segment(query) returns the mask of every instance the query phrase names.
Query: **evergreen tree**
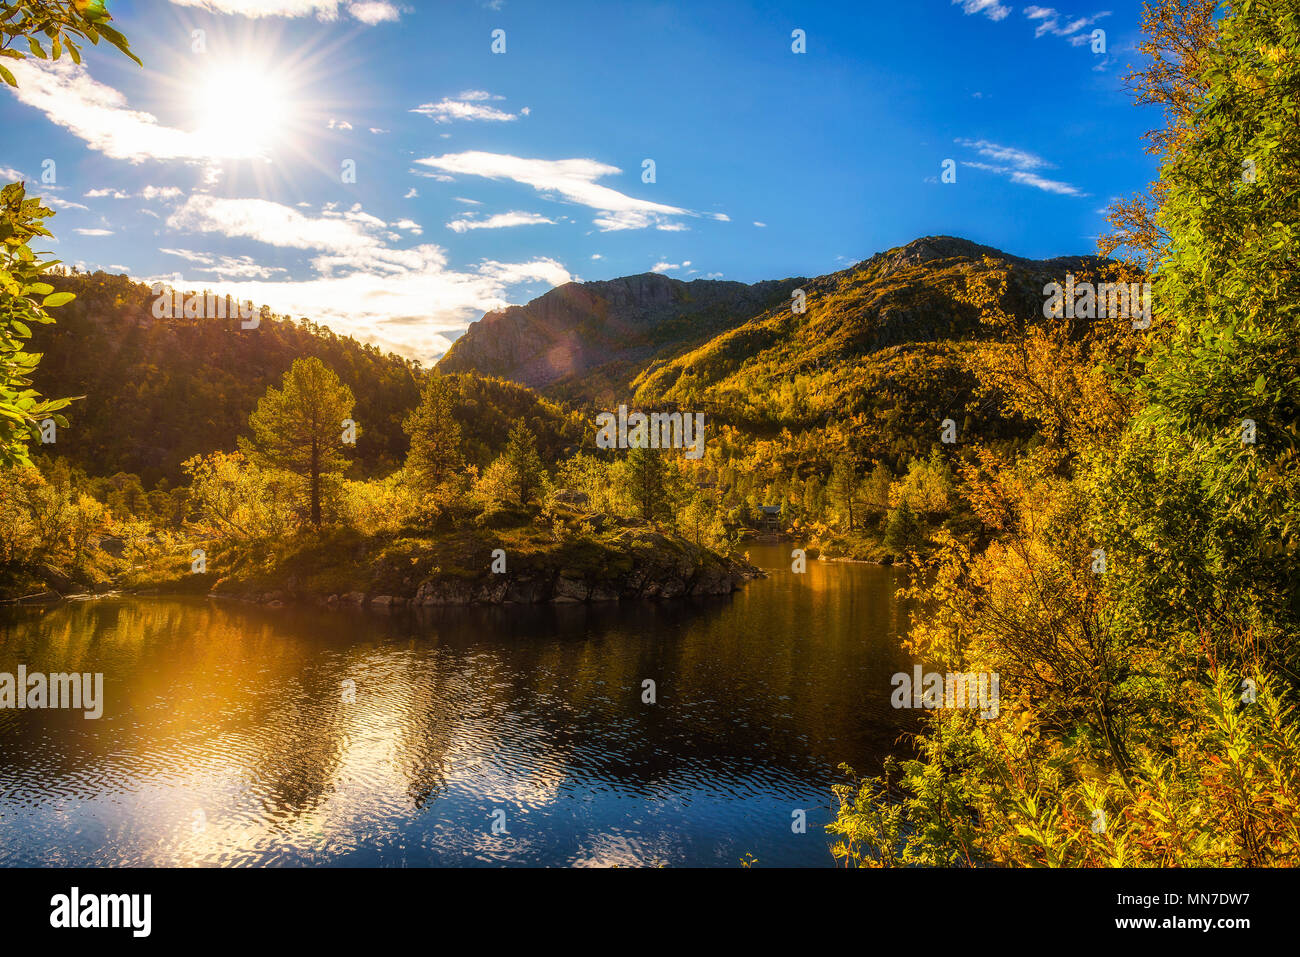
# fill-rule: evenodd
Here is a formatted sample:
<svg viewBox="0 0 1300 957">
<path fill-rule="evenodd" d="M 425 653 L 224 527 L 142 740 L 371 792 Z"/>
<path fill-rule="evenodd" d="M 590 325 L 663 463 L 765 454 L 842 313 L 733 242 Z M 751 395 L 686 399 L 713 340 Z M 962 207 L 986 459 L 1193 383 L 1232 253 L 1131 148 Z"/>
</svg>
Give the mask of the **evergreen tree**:
<svg viewBox="0 0 1300 957">
<path fill-rule="evenodd" d="M 662 451 L 640 446 L 631 448 L 620 470 L 622 491 L 634 504 L 643 520 L 652 521 L 658 518 L 669 509 L 669 467 Z"/>
<path fill-rule="evenodd" d="M 311 524 L 319 528 L 322 522 L 321 507 L 322 486 L 325 477 L 343 472 L 345 464 L 342 422 L 350 417 L 355 401 L 351 390 L 340 382 L 336 374 L 318 358 L 297 359 L 283 377 L 281 389 L 270 387 L 248 420 L 254 436 L 251 443 L 241 440 L 241 446 L 255 463 L 264 468 L 286 470 L 303 478 L 308 488 Z"/>
<path fill-rule="evenodd" d="M 405 465 L 420 486 L 427 490 L 433 490 L 462 466 L 460 426 L 453 413 L 453 398 L 451 389 L 442 375 L 432 374 L 422 391 L 420 404 L 405 421 L 404 427 L 410 438 L 410 449 Z"/>
<path fill-rule="evenodd" d="M 836 510 L 847 522 L 847 531 L 853 531 L 855 527 L 855 509 L 858 490 L 856 470 L 847 460 L 841 459 L 836 463 L 827 486 L 827 492 Z"/>
<path fill-rule="evenodd" d="M 918 517 L 905 500 L 889 513 L 884 535 L 884 542 L 887 547 L 900 549 L 919 545 L 923 538 Z"/>
<path fill-rule="evenodd" d="M 544 479 L 544 470 L 537 449 L 536 436 L 521 419 L 511 431 L 503 457 L 509 469 L 511 487 L 520 505 L 525 507 L 535 499 Z"/>
</svg>

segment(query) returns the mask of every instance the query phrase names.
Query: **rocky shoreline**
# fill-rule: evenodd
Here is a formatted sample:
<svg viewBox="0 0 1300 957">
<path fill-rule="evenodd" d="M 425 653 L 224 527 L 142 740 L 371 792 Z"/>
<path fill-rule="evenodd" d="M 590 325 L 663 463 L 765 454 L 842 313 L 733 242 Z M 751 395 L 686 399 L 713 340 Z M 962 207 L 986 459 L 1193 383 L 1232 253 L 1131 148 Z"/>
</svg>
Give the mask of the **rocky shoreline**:
<svg viewBox="0 0 1300 957">
<path fill-rule="evenodd" d="M 303 588 L 292 575 L 278 588 L 226 579 L 218 580 L 208 594 L 272 606 L 305 602 L 327 607 L 367 607 L 380 608 L 465 606 L 472 605 L 604 603 L 625 600 L 669 600 L 692 597 L 728 595 L 765 573 L 754 565 L 654 532 L 643 531 L 626 536 L 609 548 L 602 561 L 580 568 L 566 563 L 563 555 L 544 554 L 509 562 L 509 572 L 492 572 L 486 562 L 481 573 L 468 573 L 463 570 L 398 578 L 381 568 L 372 569 L 375 578 L 384 583 L 322 593 Z"/>
</svg>

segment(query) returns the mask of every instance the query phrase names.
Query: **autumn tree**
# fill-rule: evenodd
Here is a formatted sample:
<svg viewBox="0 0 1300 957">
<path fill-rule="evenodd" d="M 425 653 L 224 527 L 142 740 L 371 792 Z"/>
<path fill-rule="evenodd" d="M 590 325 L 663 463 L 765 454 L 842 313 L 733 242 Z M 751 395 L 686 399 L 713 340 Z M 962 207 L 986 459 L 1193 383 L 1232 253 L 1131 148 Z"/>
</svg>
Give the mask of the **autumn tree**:
<svg viewBox="0 0 1300 957">
<path fill-rule="evenodd" d="M 29 385 L 41 356 L 24 350 L 32 325 L 54 322 L 46 310 L 70 302 L 72 293 L 56 293 L 42 277 L 59 260 L 40 260 L 28 243 L 38 237 L 53 237 L 41 222 L 54 214 L 37 199 L 26 197 L 25 183 L 13 183 L 0 190 L 0 466 L 31 465 L 26 446 L 43 419 L 49 417 L 61 428 L 68 424 L 57 411 L 69 405 L 70 399 L 43 400 Z M 11 0 L 0 4 L 0 81 L 17 88 L 17 79 L 3 61 L 31 58 L 59 60 L 65 51 L 76 64 L 81 62 L 77 39 L 97 44 L 101 37 L 139 64 L 125 38 L 105 22 L 111 19 L 101 0 L 69 2 L 57 0 Z"/>
<path fill-rule="evenodd" d="M 286 470 L 301 477 L 307 485 L 311 524 L 319 529 L 322 522 L 321 503 L 323 482 L 329 477 L 341 473 L 346 465 L 344 435 L 355 401 L 352 392 L 329 367 L 315 357 L 297 359 L 283 377 L 281 389 L 270 387 L 249 419 L 253 441 L 241 440 L 241 447 L 255 463 L 265 468 Z"/>
<path fill-rule="evenodd" d="M 1146 152 L 1164 161 L 1176 154 L 1194 125 L 1195 113 L 1207 90 L 1203 66 L 1218 32 L 1215 16 L 1222 0 L 1148 0 L 1143 6 L 1143 34 L 1138 48 L 1145 58 L 1142 66 L 1127 73 L 1125 81 L 1137 105 L 1158 107 L 1163 113 L 1164 123 L 1145 133 Z M 1113 231 L 1099 238 L 1099 252 L 1106 257 L 1122 251 L 1148 273 L 1159 261 L 1169 237 L 1156 218 L 1167 191 L 1167 184 L 1159 179 L 1143 193 L 1113 202 L 1106 217 Z"/>
</svg>

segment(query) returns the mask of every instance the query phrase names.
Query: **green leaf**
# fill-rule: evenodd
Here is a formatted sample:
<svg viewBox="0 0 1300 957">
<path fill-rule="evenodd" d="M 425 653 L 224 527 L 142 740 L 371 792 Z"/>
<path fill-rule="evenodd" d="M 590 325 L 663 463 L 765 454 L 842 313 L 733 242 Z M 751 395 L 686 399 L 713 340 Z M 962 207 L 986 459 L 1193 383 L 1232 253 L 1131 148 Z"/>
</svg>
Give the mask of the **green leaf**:
<svg viewBox="0 0 1300 957">
<path fill-rule="evenodd" d="M 46 308 L 54 308 L 65 304 L 75 299 L 75 294 L 67 292 L 59 292 L 45 297 L 43 301 L 42 306 Z"/>
</svg>

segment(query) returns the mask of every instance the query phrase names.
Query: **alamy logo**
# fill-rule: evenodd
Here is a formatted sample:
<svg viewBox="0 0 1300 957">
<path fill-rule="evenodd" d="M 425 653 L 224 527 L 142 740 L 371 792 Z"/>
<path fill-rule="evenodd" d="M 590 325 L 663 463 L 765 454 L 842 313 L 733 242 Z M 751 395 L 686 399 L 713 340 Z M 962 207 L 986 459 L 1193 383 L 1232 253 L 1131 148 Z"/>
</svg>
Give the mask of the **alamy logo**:
<svg viewBox="0 0 1300 957">
<path fill-rule="evenodd" d="M 28 673 L 25 665 L 19 665 L 16 674 L 0 671 L 0 709 L 65 709 L 84 710 L 84 718 L 99 719 L 103 713 L 103 673 L 54 673 L 48 675 L 36 672 Z"/>
<path fill-rule="evenodd" d="M 915 665 L 912 674 L 901 672 L 894 674 L 891 680 L 894 688 L 890 704 L 895 708 L 963 708 L 978 709 L 982 719 L 995 719 L 999 711 L 999 689 L 1000 677 L 998 673 L 957 673 L 923 672 L 921 665 Z"/>
<path fill-rule="evenodd" d="M 161 283 L 154 283 L 150 291 L 155 297 L 152 309 L 153 318 L 240 319 L 242 327 L 247 329 L 256 328 L 260 322 L 260 317 L 255 316 L 253 303 L 249 300 L 241 303 L 227 296 L 218 296 L 211 293 L 184 295 L 181 291 L 168 288 Z"/>
<path fill-rule="evenodd" d="M 704 451 L 704 413 L 627 413 L 627 405 L 619 404 L 618 413 L 602 412 L 595 417 L 597 426 L 596 445 L 601 449 L 651 448 L 660 449 L 673 448 L 686 449 L 685 458 L 700 459 Z"/>
<path fill-rule="evenodd" d="M 1044 286 L 1043 293 L 1048 298 L 1043 307 L 1044 318 L 1133 318 L 1133 329 L 1145 329 L 1151 325 L 1151 286 L 1150 282 L 1136 283 L 1077 283 L 1073 274 L 1067 274 L 1065 285 L 1053 281 Z"/>
<path fill-rule="evenodd" d="M 148 937 L 151 932 L 151 894 L 81 894 L 78 887 L 73 886 L 69 894 L 56 894 L 51 899 L 50 927 L 62 929 L 91 928 L 130 928 L 136 938 Z"/>
</svg>

